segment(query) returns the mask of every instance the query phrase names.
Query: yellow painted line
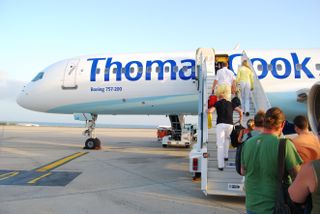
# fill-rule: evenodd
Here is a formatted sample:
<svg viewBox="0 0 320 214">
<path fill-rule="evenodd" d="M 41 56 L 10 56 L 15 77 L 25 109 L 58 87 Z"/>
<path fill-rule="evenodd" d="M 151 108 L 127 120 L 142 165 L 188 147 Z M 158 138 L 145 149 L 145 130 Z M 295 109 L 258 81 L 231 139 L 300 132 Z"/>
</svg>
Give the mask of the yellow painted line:
<svg viewBox="0 0 320 214">
<path fill-rule="evenodd" d="M 0 181 L 3 180 L 4 180 L 11 177 L 15 176 L 19 174 L 19 172 L 11 172 L 7 173 L 0 175 Z"/>
<path fill-rule="evenodd" d="M 38 172 L 45 172 L 51 170 L 60 166 L 74 159 L 84 155 L 88 153 L 89 152 L 80 152 L 76 153 L 61 159 L 49 164 L 39 168 L 34 171 Z"/>
<path fill-rule="evenodd" d="M 15 172 L 9 172 L 7 173 L 1 174 L 0 177 L 1 178 L 13 173 Z"/>
<path fill-rule="evenodd" d="M 41 176 L 39 176 L 39 177 L 32 180 L 26 183 L 30 184 L 34 184 L 39 180 L 52 174 L 51 172 L 45 174 Z"/>
</svg>

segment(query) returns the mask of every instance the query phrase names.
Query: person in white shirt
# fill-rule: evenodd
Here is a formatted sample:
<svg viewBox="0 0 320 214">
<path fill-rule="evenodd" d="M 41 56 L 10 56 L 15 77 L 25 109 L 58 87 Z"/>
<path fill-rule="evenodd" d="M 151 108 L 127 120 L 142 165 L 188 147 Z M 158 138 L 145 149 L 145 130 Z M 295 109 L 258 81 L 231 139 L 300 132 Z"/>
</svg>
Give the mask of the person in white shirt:
<svg viewBox="0 0 320 214">
<path fill-rule="evenodd" d="M 225 96 L 226 100 L 231 101 L 231 94 L 233 94 L 235 93 L 236 85 L 235 77 L 234 73 L 230 70 L 228 68 L 228 63 L 226 62 L 222 62 L 222 65 L 223 67 L 217 71 L 216 78 L 214 81 L 212 88 L 212 93 L 213 95 L 216 87 L 220 90 L 216 90 L 217 93 L 215 94 L 218 98 L 219 96 L 219 94 L 217 94 L 219 91 L 223 91 L 226 93 Z"/>
</svg>

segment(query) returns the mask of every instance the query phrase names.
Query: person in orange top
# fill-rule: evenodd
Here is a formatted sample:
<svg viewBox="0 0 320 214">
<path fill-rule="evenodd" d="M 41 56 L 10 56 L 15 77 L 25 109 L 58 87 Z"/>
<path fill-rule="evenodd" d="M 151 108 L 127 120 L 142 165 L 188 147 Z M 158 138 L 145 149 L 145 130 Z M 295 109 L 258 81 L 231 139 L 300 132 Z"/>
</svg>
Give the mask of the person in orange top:
<svg viewBox="0 0 320 214">
<path fill-rule="evenodd" d="M 297 132 L 298 136 L 292 139 L 293 142 L 297 150 L 297 151 L 305 163 L 307 163 L 313 160 L 320 159 L 320 144 L 317 136 L 316 136 L 311 132 L 309 131 L 308 122 L 305 116 L 299 115 L 300 116 L 296 116 L 293 122 L 294 122 L 295 130 Z"/>
</svg>

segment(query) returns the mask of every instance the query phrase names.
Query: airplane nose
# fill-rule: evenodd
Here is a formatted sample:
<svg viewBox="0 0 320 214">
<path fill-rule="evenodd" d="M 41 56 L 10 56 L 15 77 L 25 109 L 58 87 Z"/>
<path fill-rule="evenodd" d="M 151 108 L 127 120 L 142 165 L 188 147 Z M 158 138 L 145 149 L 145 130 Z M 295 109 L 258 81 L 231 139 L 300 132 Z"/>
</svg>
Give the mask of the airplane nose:
<svg viewBox="0 0 320 214">
<path fill-rule="evenodd" d="M 18 105 L 21 105 L 19 106 L 24 107 L 24 99 L 25 93 L 23 88 L 17 97 L 16 101 Z M 25 89 L 25 86 L 24 87 Z"/>
<path fill-rule="evenodd" d="M 54 93 L 50 93 L 61 89 L 61 82 L 60 75 L 61 71 L 64 75 L 64 70 L 66 66 L 66 60 L 58 62 L 46 68 L 41 71 L 29 82 L 24 86 L 18 95 L 16 99 L 17 104 L 26 109 L 34 111 L 42 112 L 46 112 L 51 109 L 55 107 L 54 99 L 51 95 L 55 95 Z"/>
<path fill-rule="evenodd" d="M 30 102 L 28 98 L 28 93 L 26 91 L 26 87 L 25 85 L 17 97 L 16 101 L 18 105 L 19 105 L 24 108 L 29 109 L 30 109 Z"/>
</svg>

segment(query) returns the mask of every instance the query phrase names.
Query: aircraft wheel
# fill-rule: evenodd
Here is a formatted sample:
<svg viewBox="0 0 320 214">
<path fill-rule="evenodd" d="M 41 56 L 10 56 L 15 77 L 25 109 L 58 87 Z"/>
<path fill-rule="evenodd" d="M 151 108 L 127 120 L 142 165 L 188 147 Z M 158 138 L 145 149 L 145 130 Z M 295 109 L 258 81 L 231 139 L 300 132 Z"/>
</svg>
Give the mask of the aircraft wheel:
<svg viewBox="0 0 320 214">
<path fill-rule="evenodd" d="M 84 149 L 95 149 L 96 147 L 97 142 L 96 139 L 92 138 L 90 138 L 86 140 Z"/>
</svg>

